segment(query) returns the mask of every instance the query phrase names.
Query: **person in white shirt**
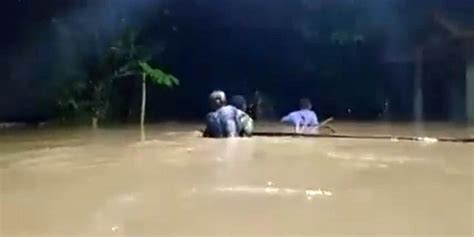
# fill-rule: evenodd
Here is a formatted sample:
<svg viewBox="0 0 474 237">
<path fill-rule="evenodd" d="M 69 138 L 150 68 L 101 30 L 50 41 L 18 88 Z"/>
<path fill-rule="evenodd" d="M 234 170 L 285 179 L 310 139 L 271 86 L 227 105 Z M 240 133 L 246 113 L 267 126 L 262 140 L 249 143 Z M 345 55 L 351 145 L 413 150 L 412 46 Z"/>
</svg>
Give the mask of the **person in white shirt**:
<svg viewBox="0 0 474 237">
<path fill-rule="evenodd" d="M 318 118 L 316 114 L 312 109 L 312 105 L 310 100 L 306 98 L 302 98 L 300 101 L 300 110 L 292 112 L 286 116 L 284 116 L 280 121 L 284 123 L 291 124 L 294 128 L 296 133 L 311 133 L 316 132 L 319 124 Z"/>
</svg>

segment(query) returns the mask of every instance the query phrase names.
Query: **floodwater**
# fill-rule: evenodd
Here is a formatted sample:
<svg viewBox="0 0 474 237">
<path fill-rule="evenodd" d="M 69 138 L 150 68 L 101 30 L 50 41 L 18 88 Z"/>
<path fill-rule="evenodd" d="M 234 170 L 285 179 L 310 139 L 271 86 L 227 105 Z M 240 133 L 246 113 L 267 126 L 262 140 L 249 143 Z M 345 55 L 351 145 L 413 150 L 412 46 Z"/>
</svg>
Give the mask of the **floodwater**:
<svg viewBox="0 0 474 237">
<path fill-rule="evenodd" d="M 473 172 L 474 144 L 315 138 L 268 138 L 262 137 L 220 140 L 199 138 L 195 125 L 164 124 L 147 127 L 147 141 L 139 142 L 140 134 L 136 128 L 111 128 L 94 131 L 87 129 L 46 128 L 37 130 L 0 130 L 0 236 L 119 236 L 200 235 L 232 234 L 239 235 L 298 235 L 339 236 L 343 235 L 406 236 L 432 235 L 449 236 L 473 236 Z M 337 124 L 333 126 L 339 133 L 411 135 L 415 130 L 412 125 L 360 124 Z M 426 135 L 474 137 L 474 129 L 437 124 L 424 127 Z M 268 123 L 260 126 L 260 130 L 283 130 Z"/>
</svg>

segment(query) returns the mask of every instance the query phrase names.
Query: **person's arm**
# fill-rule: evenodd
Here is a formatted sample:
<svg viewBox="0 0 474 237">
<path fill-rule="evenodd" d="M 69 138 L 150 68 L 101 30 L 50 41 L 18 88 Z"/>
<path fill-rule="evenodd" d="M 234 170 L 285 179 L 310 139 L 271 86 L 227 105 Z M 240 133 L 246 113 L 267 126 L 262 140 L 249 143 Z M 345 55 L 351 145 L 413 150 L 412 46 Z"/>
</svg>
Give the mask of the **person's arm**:
<svg viewBox="0 0 474 237">
<path fill-rule="evenodd" d="M 205 128 L 203 136 L 206 137 L 222 137 L 222 131 L 218 120 L 217 115 L 215 112 L 211 112 L 206 115 L 206 128 Z"/>
<path fill-rule="evenodd" d="M 294 132 L 296 133 L 300 133 L 302 129 L 301 128 L 302 122 L 298 114 L 298 112 L 293 112 L 288 115 L 282 118 L 281 121 L 282 122 L 290 124 L 294 126 Z"/>
<path fill-rule="evenodd" d="M 240 110 L 237 110 L 237 121 L 239 124 L 239 135 L 244 136 L 251 136 L 253 132 L 253 119 L 246 113 Z"/>
<path fill-rule="evenodd" d="M 318 133 L 319 131 L 318 127 L 319 123 L 317 116 L 315 112 L 312 112 L 311 119 L 309 126 L 309 132 L 312 133 Z"/>
<path fill-rule="evenodd" d="M 245 136 L 251 136 L 253 132 L 254 127 L 253 123 L 253 119 L 249 116 L 246 114 L 244 114 L 242 118 L 242 126 L 243 124 L 242 131 L 242 135 Z"/>
<path fill-rule="evenodd" d="M 290 113 L 282 118 L 281 121 L 281 122 L 286 123 L 292 124 L 296 124 L 294 112 L 293 112 L 291 113 Z"/>
<path fill-rule="evenodd" d="M 312 120 L 313 118 L 312 125 L 313 126 L 318 126 L 319 125 L 319 121 L 316 113 L 314 111 L 312 117 L 313 117 Z"/>
</svg>

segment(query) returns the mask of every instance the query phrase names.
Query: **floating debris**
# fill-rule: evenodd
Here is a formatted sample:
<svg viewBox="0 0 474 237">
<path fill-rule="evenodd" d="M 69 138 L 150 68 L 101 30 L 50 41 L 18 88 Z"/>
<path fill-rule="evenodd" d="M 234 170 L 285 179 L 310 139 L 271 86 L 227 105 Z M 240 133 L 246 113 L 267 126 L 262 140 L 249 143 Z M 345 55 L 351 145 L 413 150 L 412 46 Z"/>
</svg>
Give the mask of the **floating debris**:
<svg viewBox="0 0 474 237">
<path fill-rule="evenodd" d="M 427 137 L 418 137 L 417 140 L 422 142 L 429 143 L 434 143 L 438 142 L 438 139 L 437 138 Z"/>
<path fill-rule="evenodd" d="M 328 197 L 333 195 L 333 193 L 329 191 L 320 189 L 306 189 L 306 190 L 287 188 L 270 187 L 242 186 L 235 186 L 233 187 L 225 187 L 215 188 L 215 192 L 228 193 L 242 193 L 259 195 L 260 194 L 264 194 L 282 196 L 287 196 L 304 195 L 308 199 L 312 199 L 316 197 Z M 196 193 L 197 189 L 193 189 L 191 192 Z"/>
<path fill-rule="evenodd" d="M 307 197 L 322 196 L 332 196 L 332 192 L 328 191 L 324 191 L 324 190 L 319 189 L 317 190 L 305 190 L 305 193 Z"/>
</svg>

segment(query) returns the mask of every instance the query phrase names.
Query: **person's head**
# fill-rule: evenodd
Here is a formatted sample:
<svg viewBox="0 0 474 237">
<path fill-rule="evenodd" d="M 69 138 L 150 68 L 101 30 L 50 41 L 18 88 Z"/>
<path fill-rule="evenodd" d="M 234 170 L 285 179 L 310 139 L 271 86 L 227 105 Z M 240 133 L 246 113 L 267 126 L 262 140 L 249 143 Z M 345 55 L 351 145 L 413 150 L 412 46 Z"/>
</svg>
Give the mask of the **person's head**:
<svg viewBox="0 0 474 237">
<path fill-rule="evenodd" d="M 240 110 L 245 111 L 247 110 L 247 103 L 245 97 L 241 95 L 236 95 L 232 97 L 230 101 L 230 104 Z"/>
<path fill-rule="evenodd" d="M 312 105 L 311 101 L 307 98 L 302 98 L 301 100 L 300 98 L 300 104 L 299 102 L 300 109 L 303 109 L 301 110 L 306 109 L 310 110 L 312 109 Z"/>
<path fill-rule="evenodd" d="M 227 102 L 225 93 L 223 91 L 217 90 L 218 91 L 214 91 L 210 94 L 209 99 L 211 108 L 216 109 L 218 109 L 223 106 L 226 105 Z"/>
</svg>

